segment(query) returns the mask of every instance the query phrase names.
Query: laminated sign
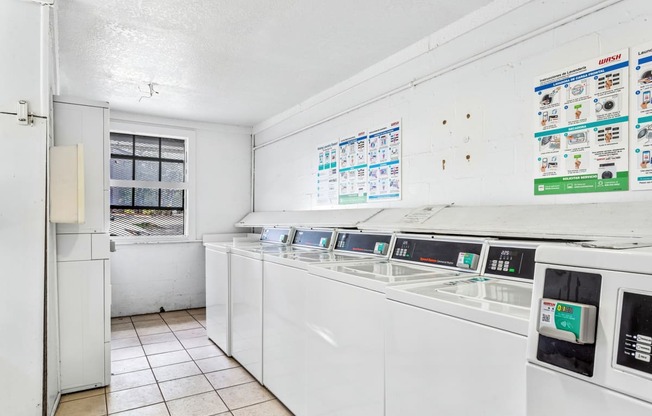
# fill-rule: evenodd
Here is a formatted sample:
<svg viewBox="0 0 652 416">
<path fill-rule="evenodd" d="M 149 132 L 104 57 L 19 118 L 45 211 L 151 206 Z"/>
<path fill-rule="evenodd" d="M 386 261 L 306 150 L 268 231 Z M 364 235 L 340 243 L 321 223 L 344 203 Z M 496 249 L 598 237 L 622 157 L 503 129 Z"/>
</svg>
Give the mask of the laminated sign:
<svg viewBox="0 0 652 416">
<path fill-rule="evenodd" d="M 621 191 L 629 189 L 629 88 L 629 56 L 627 50 L 612 53 L 536 78 L 534 91 L 535 99 L 534 123 L 535 167 L 534 195 Z"/>
<path fill-rule="evenodd" d="M 630 161 L 631 183 L 632 190 L 641 190 L 652 189 L 652 163 L 651 159 L 652 143 L 652 43 L 631 49 L 632 55 L 633 77 L 630 96 L 634 105 L 632 112 L 632 121 Z"/>
</svg>

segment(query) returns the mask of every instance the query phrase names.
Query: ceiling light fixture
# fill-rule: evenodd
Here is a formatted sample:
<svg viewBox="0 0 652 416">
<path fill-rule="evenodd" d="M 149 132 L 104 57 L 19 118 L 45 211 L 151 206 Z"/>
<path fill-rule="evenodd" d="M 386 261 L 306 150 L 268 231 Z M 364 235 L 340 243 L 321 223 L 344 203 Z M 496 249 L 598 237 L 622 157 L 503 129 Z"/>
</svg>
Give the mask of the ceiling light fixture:
<svg viewBox="0 0 652 416">
<path fill-rule="evenodd" d="M 154 94 L 158 94 L 160 93 L 153 88 L 158 84 L 152 83 L 154 82 L 150 82 L 146 85 L 148 86 L 148 90 L 143 91 L 139 85 L 139 91 L 142 93 L 147 94 L 142 96 L 141 96 L 138 101 L 141 102 L 143 98 L 147 99 L 152 98 Z"/>
</svg>

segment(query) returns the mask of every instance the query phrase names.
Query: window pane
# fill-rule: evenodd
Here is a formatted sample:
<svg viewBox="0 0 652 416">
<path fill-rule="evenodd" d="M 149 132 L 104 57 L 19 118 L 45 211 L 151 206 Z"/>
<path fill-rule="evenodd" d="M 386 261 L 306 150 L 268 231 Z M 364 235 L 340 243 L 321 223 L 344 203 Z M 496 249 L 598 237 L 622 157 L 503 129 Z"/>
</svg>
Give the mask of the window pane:
<svg viewBox="0 0 652 416">
<path fill-rule="evenodd" d="M 184 235 L 184 210 L 134 209 L 111 209 L 110 236 L 175 236 Z"/>
<path fill-rule="evenodd" d="M 161 162 L 161 181 L 168 182 L 184 182 L 184 163 L 166 162 Z"/>
<path fill-rule="evenodd" d="M 141 207 L 159 207 L 158 198 L 158 189 L 144 188 L 136 188 L 135 191 L 134 205 Z"/>
<path fill-rule="evenodd" d="M 133 180 L 133 160 L 129 159 L 111 159 L 110 168 L 110 178 L 118 180 Z"/>
<path fill-rule="evenodd" d="M 135 180 L 150 181 L 159 181 L 159 163 L 155 161 L 150 161 L 136 160 L 135 173 Z"/>
<path fill-rule="evenodd" d="M 184 196 L 183 190 L 161 189 L 161 208 L 183 208 Z"/>
<path fill-rule="evenodd" d="M 114 133 L 110 133 L 111 153 L 117 155 L 133 155 L 133 136 L 124 134 Z"/>
<path fill-rule="evenodd" d="M 132 206 L 132 188 L 118 187 L 110 187 L 110 201 L 111 199 L 110 205 L 115 206 Z"/>
<path fill-rule="evenodd" d="M 184 140 L 174 139 L 161 139 L 161 151 L 162 153 L 161 158 L 172 159 L 184 161 L 185 159 L 185 145 Z"/>
<path fill-rule="evenodd" d="M 142 136 L 136 136 L 136 145 L 135 152 L 136 156 L 153 157 L 159 157 L 159 138 L 155 138 Z"/>
</svg>

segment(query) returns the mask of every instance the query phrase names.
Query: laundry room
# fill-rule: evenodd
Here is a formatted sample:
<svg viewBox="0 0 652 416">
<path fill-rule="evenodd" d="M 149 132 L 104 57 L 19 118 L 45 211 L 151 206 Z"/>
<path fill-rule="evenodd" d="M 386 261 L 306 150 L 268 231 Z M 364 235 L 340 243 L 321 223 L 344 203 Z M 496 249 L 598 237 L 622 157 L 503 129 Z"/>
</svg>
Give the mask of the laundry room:
<svg viewBox="0 0 652 416">
<path fill-rule="evenodd" d="M 652 44 L 652 4 L 643 0 L 530 0 L 302 2 L 293 0 L 236 2 L 152 0 L 3 0 L 0 5 L 0 138 L 2 142 L 0 228 L 3 279 L 0 354 L 0 413 L 15 416 L 135 415 L 164 416 L 268 416 L 543 415 L 572 412 L 585 415 L 652 414 L 652 230 L 648 204 L 652 202 Z"/>
</svg>

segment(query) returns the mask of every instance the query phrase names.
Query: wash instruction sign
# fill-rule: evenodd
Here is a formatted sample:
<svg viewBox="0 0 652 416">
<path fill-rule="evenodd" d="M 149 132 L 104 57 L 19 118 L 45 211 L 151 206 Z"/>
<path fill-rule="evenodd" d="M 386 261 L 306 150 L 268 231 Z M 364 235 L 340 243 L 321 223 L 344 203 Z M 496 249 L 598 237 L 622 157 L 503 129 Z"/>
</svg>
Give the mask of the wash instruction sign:
<svg viewBox="0 0 652 416">
<path fill-rule="evenodd" d="M 365 130 L 354 135 L 341 139 L 339 143 L 339 159 L 340 163 L 339 176 L 339 204 L 353 204 L 364 203 L 367 201 L 368 189 L 367 179 L 368 171 L 367 155 L 368 137 Z"/>
<path fill-rule="evenodd" d="M 629 55 L 627 49 L 609 54 L 541 76 L 536 79 L 534 91 L 535 99 L 534 121 L 535 168 L 534 195 L 623 191 L 629 189 Z"/>
<path fill-rule="evenodd" d="M 392 200 L 401 199 L 401 122 L 396 120 L 369 132 L 369 201 Z"/>
<path fill-rule="evenodd" d="M 317 147 L 318 159 L 317 182 L 317 204 L 322 205 L 333 205 L 337 204 L 338 188 L 337 163 L 338 147 L 338 141 L 333 141 Z"/>
<path fill-rule="evenodd" d="M 631 184 L 632 190 L 647 190 L 652 189 L 652 163 L 651 159 L 652 145 L 652 42 L 632 49 L 632 55 L 633 77 L 630 97 L 635 104 L 632 110 L 632 124 L 630 151 L 630 160 Z"/>
<path fill-rule="evenodd" d="M 320 205 L 338 205 L 361 204 L 369 202 L 401 199 L 401 155 L 402 135 L 400 118 L 369 130 L 363 130 L 317 147 L 318 161 L 316 202 Z"/>
</svg>

